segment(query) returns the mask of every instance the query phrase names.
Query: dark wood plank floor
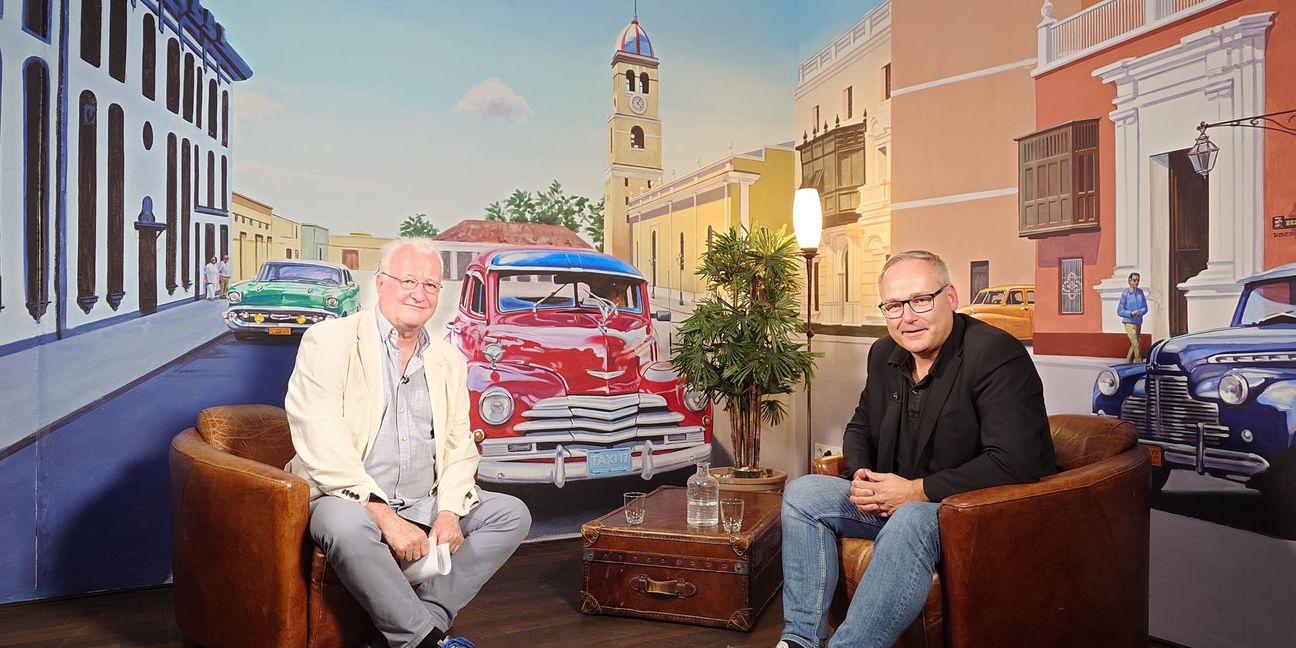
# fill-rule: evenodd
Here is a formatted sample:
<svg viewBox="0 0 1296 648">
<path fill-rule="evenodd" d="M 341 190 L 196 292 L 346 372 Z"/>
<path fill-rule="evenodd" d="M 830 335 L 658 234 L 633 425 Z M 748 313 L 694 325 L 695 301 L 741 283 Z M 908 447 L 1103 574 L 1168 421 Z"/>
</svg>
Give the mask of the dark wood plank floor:
<svg viewBox="0 0 1296 648">
<path fill-rule="evenodd" d="M 482 648 L 531 645 L 538 648 L 598 645 L 613 648 L 640 646 L 684 648 L 774 647 L 782 628 L 781 596 L 776 598 L 759 618 L 756 627 L 749 633 L 621 618 L 583 615 L 579 612 L 580 568 L 580 539 L 570 539 L 524 545 L 459 616 L 453 632 L 466 636 Z M 0 606 L 0 647 L 148 648 L 181 646 L 179 632 L 175 625 L 172 595 L 169 586 L 51 601 Z M 1150 647 L 1170 646 L 1151 640 Z"/>
</svg>

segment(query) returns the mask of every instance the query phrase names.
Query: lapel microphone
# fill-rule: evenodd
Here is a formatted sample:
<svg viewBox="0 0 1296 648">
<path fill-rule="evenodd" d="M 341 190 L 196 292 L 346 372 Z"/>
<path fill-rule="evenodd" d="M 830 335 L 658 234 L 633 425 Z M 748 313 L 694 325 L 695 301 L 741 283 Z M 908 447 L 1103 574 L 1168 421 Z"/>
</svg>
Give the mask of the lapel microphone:
<svg viewBox="0 0 1296 648">
<path fill-rule="evenodd" d="M 409 377 L 407 376 L 402 376 L 401 381 L 400 379 L 400 384 L 404 385 L 409 383 Z"/>
</svg>

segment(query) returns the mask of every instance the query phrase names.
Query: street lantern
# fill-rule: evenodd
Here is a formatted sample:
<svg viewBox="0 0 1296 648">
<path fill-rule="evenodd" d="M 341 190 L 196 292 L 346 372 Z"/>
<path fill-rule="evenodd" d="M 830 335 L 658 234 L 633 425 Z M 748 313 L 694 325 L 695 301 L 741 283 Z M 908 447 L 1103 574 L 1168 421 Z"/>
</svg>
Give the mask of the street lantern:
<svg viewBox="0 0 1296 648">
<path fill-rule="evenodd" d="M 1207 176 L 1213 168 L 1219 150 L 1218 146 L 1211 142 L 1205 131 L 1207 124 L 1203 121 L 1198 128 L 1200 133 L 1194 145 L 1188 152 L 1189 159 L 1195 171 L 1203 176 Z"/>
<path fill-rule="evenodd" d="M 1187 153 L 1195 171 L 1203 176 L 1207 176 L 1213 168 L 1219 149 L 1209 138 L 1206 133 L 1207 129 L 1221 126 L 1252 128 L 1292 135 L 1296 135 L 1296 109 L 1211 123 L 1201 122 L 1197 128 L 1199 134 L 1194 145 Z"/>
</svg>

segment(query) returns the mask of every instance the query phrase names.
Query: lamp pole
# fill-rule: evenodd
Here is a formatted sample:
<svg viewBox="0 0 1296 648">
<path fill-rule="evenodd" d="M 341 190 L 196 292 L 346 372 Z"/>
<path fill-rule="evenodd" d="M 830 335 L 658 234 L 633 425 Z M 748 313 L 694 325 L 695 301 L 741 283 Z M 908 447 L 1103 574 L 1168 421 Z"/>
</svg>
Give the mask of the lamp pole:
<svg viewBox="0 0 1296 648">
<path fill-rule="evenodd" d="M 822 232 L 822 203 L 817 190 L 813 188 L 802 188 L 795 191 L 793 205 L 793 222 L 796 239 L 806 261 L 806 321 L 805 332 L 808 352 L 812 351 L 812 305 L 814 281 L 813 261 L 820 243 Z M 806 375 L 807 417 L 806 446 L 807 472 L 809 472 L 814 459 L 813 442 L 811 379 Z"/>
<path fill-rule="evenodd" d="M 812 327 L 812 304 L 814 285 L 813 260 L 817 254 L 817 248 L 811 247 L 802 249 L 806 265 L 806 319 L 805 334 L 807 342 L 807 352 L 813 352 L 812 339 L 814 335 Z M 814 459 L 813 444 L 812 403 L 812 380 L 807 376 L 806 380 L 807 426 L 806 455 L 812 464 Z"/>
</svg>

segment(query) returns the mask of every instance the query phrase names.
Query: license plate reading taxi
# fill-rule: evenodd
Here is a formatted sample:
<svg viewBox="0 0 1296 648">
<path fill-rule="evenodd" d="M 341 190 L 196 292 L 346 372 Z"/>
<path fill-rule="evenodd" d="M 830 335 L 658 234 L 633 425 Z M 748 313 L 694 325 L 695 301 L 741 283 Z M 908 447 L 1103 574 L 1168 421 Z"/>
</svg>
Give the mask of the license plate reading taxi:
<svg viewBox="0 0 1296 648">
<path fill-rule="evenodd" d="M 591 450 L 587 452 L 587 471 L 590 476 L 627 474 L 632 470 L 631 455 L 631 448 L 618 448 L 598 450 Z"/>
<path fill-rule="evenodd" d="M 270 327 L 267 331 L 269 335 L 274 335 L 283 336 L 292 334 L 291 328 L 287 327 Z"/>
<path fill-rule="evenodd" d="M 1151 464 L 1155 467 L 1161 467 L 1163 463 L 1162 452 L 1162 448 L 1158 446 L 1144 446 L 1147 450 L 1151 459 Z"/>
</svg>

